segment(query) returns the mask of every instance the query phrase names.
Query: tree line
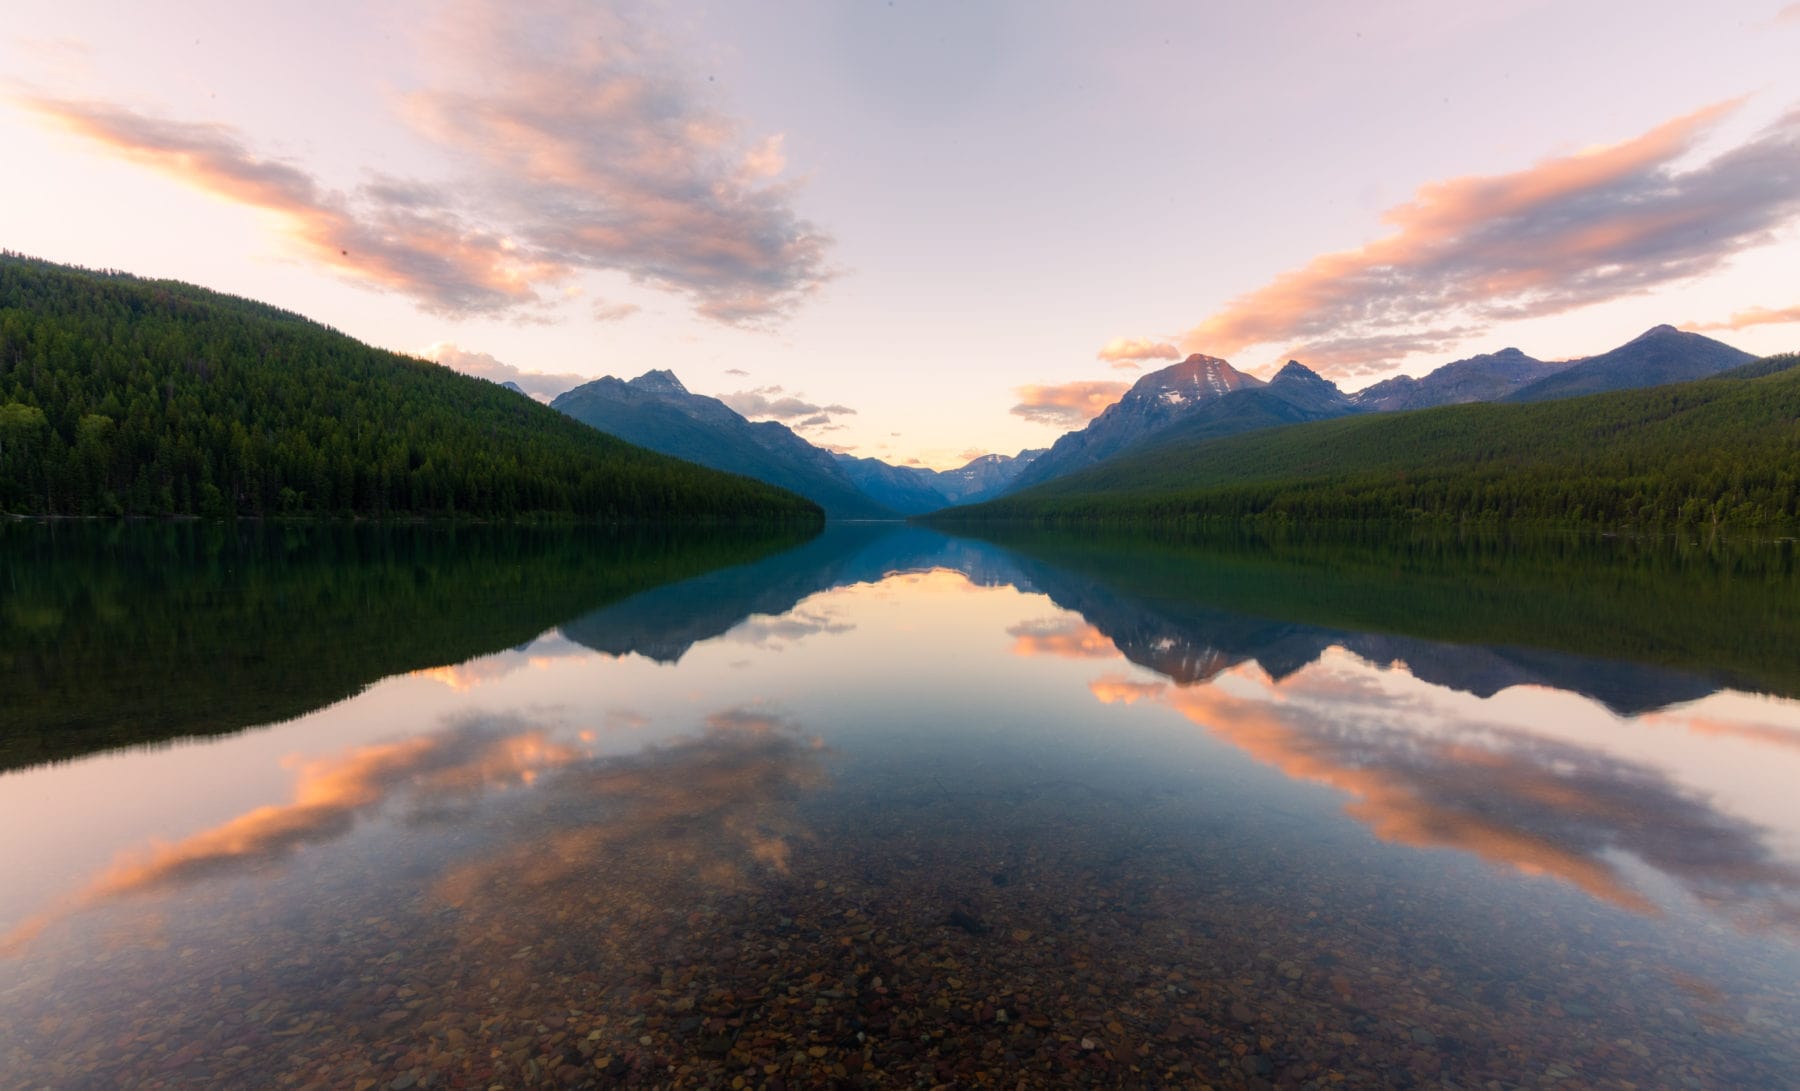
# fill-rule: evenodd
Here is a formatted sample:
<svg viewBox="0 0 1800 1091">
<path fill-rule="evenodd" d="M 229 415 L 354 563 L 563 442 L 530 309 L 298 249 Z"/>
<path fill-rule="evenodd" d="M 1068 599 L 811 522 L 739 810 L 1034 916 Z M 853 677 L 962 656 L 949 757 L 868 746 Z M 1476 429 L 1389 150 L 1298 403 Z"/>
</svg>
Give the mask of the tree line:
<svg viewBox="0 0 1800 1091">
<path fill-rule="evenodd" d="M 5 253 L 0 254 L 0 512 L 35 515 L 358 516 L 566 517 L 617 522 L 787 520 L 815 522 L 823 518 L 809 501 L 741 476 L 720 473 L 623 443 L 492 383 L 419 359 L 382 351 L 279 308 L 172 282 L 78 269 Z"/>
<path fill-rule="evenodd" d="M 1689 529 L 1794 534 L 1800 529 L 1800 355 L 1774 356 L 1711 379 L 1526 405 L 1471 404 L 1309 423 L 1210 441 L 1151 446 L 997 501 L 934 515 L 933 522 L 1019 520 L 1048 524 L 1199 525 L 1248 519 L 1280 523 L 1383 521 L 1492 524 L 1518 523 L 1642 530 Z"/>
</svg>

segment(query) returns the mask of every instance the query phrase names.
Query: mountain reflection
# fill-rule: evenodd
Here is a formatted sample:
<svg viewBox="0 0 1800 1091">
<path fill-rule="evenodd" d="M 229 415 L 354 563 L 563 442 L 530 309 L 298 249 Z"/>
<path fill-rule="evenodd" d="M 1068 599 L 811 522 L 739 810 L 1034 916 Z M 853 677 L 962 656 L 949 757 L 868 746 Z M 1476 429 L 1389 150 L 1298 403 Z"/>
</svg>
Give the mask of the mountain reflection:
<svg viewBox="0 0 1800 1091">
<path fill-rule="evenodd" d="M 1205 684 L 1135 683 L 1109 675 L 1089 688 L 1102 703 L 1159 701 L 1214 735 L 1293 779 L 1323 784 L 1352 797 L 1344 810 L 1383 840 L 1423 848 L 1450 848 L 1527 874 L 1553 877 L 1630 911 L 1655 912 L 1657 907 L 1629 880 L 1624 858 L 1651 866 L 1693 898 L 1751 927 L 1800 927 L 1800 867 L 1779 859 L 1769 846 L 1769 831 L 1725 812 L 1652 766 L 1503 723 L 1461 719 L 1423 694 L 1408 694 L 1384 684 L 1381 669 L 1336 652 L 1327 663 L 1278 681 L 1254 666 L 1238 667 Z"/>
</svg>

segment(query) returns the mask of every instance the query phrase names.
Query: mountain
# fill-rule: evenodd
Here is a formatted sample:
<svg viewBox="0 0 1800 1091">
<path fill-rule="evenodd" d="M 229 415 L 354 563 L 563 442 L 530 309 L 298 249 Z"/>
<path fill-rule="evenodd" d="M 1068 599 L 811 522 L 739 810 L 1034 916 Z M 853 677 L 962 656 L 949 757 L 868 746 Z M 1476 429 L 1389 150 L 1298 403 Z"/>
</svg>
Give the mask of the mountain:
<svg viewBox="0 0 1800 1091">
<path fill-rule="evenodd" d="M 503 388 L 524 396 L 529 396 L 526 391 L 515 382 L 508 380 L 498 384 Z"/>
<path fill-rule="evenodd" d="M 1350 414 L 1361 411 L 1339 388 L 1292 359 L 1268 383 L 1237 371 L 1221 359 L 1196 355 L 1184 362 L 1143 377 L 1130 391 L 1081 431 L 1067 434 L 1028 470 L 1019 474 L 1008 492 L 1015 492 L 1130 452 L 1171 443 L 1189 442 Z"/>
<path fill-rule="evenodd" d="M 1094 465 L 1122 451 L 1190 413 L 1198 407 L 1236 390 L 1264 385 L 1261 380 L 1240 372 L 1222 359 L 1196 354 L 1179 363 L 1142 376 L 1119 401 L 1108 407 L 1082 429 L 1062 435 L 1051 448 L 1016 477 L 1010 491 L 1015 491 Z"/>
<path fill-rule="evenodd" d="M 562 516 L 609 522 L 710 522 L 821 517 L 812 503 L 743 477 L 723 474 L 602 436 L 497 385 L 430 362 L 377 350 L 289 311 L 175 282 L 96 272 L 0 252 L 0 512 L 40 515 L 365 516 Z"/>
<path fill-rule="evenodd" d="M 979 456 L 960 468 L 944 471 L 935 471 L 922 467 L 895 466 L 878 459 L 838 454 L 837 458 L 854 483 L 869 496 L 905 515 L 923 514 L 955 504 L 976 502 L 998 494 L 1007 488 L 1023 469 L 1044 453 L 1046 449 L 1027 449 L 1014 456 L 991 454 Z"/>
<path fill-rule="evenodd" d="M 610 435 L 647 448 L 706 466 L 741 474 L 796 492 L 820 505 L 831 518 L 896 518 L 896 511 L 862 493 L 832 455 L 806 441 L 777 422 L 751 422 L 716 398 L 690 393 L 671 371 L 654 369 L 627 382 L 610 376 L 576 387 L 552 400 L 550 408 Z"/>
<path fill-rule="evenodd" d="M 837 453 L 835 457 L 841 468 L 858 489 L 879 503 L 903 515 L 921 514 L 947 507 L 949 502 L 934 485 L 935 472 L 923 467 L 895 466 L 880 459 Z"/>
<path fill-rule="evenodd" d="M 1289 361 L 1266 385 L 1242 388 L 1196 406 L 1191 412 L 1126 448 L 1129 452 L 1222 437 L 1310 421 L 1329 419 L 1360 412 L 1356 405 L 1332 383 L 1295 361 Z"/>
<path fill-rule="evenodd" d="M 1654 386 L 1705 378 L 1755 360 L 1755 356 L 1699 334 L 1680 331 L 1669 325 L 1658 325 L 1621 347 L 1600 355 L 1579 360 L 1510 394 L 1505 401 L 1528 402 L 1574 397 L 1601 392 Z"/>
<path fill-rule="evenodd" d="M 939 513 L 932 521 L 1028 520 L 1057 523 L 1160 523 L 1257 517 L 1286 521 L 1359 520 L 1525 522 L 1604 527 L 1737 529 L 1765 535 L 1800 530 L 1800 447 L 1793 439 L 1793 422 L 1800 417 L 1800 368 L 1768 362 L 1706 380 L 1533 404 L 1480 403 L 1391 414 L 1364 414 L 1233 436 L 1151 444 L 1082 471 L 976 506 Z"/>
<path fill-rule="evenodd" d="M 973 503 L 999 494 L 1009 488 L 1019 475 L 1047 452 L 1048 448 L 1022 449 L 1017 455 L 985 454 L 957 469 L 938 472 L 935 485 L 950 503 Z"/>
<path fill-rule="evenodd" d="M 1351 400 L 1361 409 L 1380 412 L 1408 410 L 1446 405 L 1499 400 L 1530 384 L 1569 367 L 1572 362 L 1548 363 L 1532 358 L 1515 347 L 1480 355 L 1446 364 L 1422 377 L 1399 376 L 1376 383 L 1351 395 Z"/>
</svg>

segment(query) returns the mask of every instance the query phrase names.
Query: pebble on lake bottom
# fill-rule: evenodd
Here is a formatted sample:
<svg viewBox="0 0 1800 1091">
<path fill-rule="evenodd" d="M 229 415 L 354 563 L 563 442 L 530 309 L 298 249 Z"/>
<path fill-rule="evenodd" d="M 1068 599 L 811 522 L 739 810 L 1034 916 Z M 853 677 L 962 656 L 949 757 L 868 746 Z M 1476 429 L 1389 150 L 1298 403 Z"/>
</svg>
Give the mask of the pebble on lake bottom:
<svg viewBox="0 0 1800 1091">
<path fill-rule="evenodd" d="M 774 774 L 765 801 L 702 819 L 666 814 L 625 841 L 577 826 L 470 867 L 400 874 L 377 890 L 350 861 L 296 904 L 267 891 L 162 916 L 159 943 L 72 922 L 66 942 L 88 947 L 54 967 L 24 957 L 0 1009 L 0 1067 L 17 1088 L 264 1087 L 363 1091 L 500 1087 L 1523 1087 L 1779 1086 L 1800 1065 L 1800 985 L 1737 981 L 1728 990 L 1673 967 L 1652 946 L 1587 941 L 1587 920 L 1509 915 L 1450 885 L 1393 889 L 1353 858 L 1326 874 L 1298 874 L 1225 831 L 1200 839 L 1180 802 L 1128 801 L 1093 793 L 995 792 L 947 801 L 940 785 L 883 780 L 838 790 L 828 805 L 800 805 L 797 786 Z"/>
</svg>

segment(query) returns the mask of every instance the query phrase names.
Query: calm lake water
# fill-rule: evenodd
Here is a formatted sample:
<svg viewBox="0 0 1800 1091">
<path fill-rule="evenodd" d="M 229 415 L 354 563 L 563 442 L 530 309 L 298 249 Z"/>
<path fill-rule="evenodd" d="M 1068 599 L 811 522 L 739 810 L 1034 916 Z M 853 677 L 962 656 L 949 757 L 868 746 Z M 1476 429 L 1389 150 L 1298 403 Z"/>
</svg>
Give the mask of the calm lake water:
<svg viewBox="0 0 1800 1091">
<path fill-rule="evenodd" d="M 0 538 L 0 1083 L 8 1087 L 522 1087 L 1126 1086 L 1793 1087 L 1800 1072 L 1800 578 L 1792 543 L 1733 549 L 1565 540 L 952 538 L 909 527 L 834 527 L 815 539 L 627 536 L 573 530 L 9 526 Z"/>
</svg>

